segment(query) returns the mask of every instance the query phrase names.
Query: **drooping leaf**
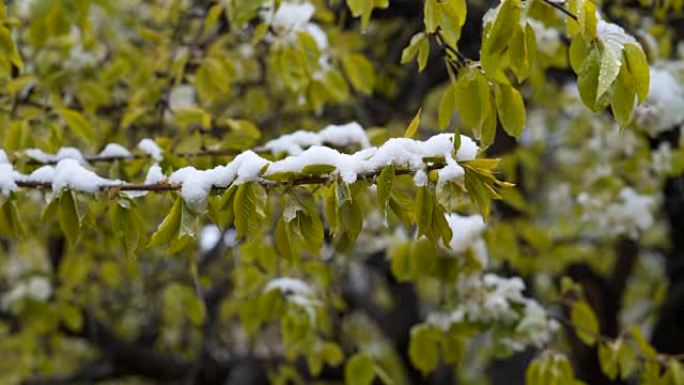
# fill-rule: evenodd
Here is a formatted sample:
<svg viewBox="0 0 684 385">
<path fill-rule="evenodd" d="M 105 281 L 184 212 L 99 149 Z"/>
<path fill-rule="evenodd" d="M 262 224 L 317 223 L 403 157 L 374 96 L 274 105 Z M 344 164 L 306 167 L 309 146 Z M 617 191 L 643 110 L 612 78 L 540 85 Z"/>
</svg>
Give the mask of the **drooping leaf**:
<svg viewBox="0 0 684 385">
<path fill-rule="evenodd" d="M 582 341 L 588 345 L 594 345 L 599 333 L 599 324 L 592 308 L 586 301 L 581 300 L 576 302 L 572 305 L 571 314 L 571 320 L 576 334 Z"/>
<path fill-rule="evenodd" d="M 420 118 L 421 110 L 420 108 L 408 126 L 404 134 L 404 137 L 409 138 L 413 138 L 415 135 L 419 127 L 420 122 Z"/>
<path fill-rule="evenodd" d="M 59 207 L 58 211 L 60 227 L 71 245 L 75 245 L 78 239 L 81 227 L 81 220 L 77 210 L 74 194 L 72 191 L 66 190 L 62 192 L 59 198 Z"/>
<path fill-rule="evenodd" d="M 495 88 L 495 97 L 497 110 L 499 119 L 505 131 L 512 136 L 518 138 L 521 134 L 526 122 L 526 113 L 523 100 L 518 90 L 507 84 L 500 83 Z"/>
</svg>

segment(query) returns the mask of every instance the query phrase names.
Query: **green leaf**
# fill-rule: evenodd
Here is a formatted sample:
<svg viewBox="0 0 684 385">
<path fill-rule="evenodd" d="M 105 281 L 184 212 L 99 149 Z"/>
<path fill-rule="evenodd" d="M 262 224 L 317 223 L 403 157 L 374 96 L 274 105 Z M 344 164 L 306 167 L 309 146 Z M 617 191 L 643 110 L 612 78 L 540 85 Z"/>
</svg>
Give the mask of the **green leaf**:
<svg viewBox="0 0 684 385">
<path fill-rule="evenodd" d="M 432 226 L 433 212 L 432 214 L 434 208 L 432 195 L 428 186 L 423 186 L 418 191 L 416 199 L 416 205 L 417 211 L 416 216 L 416 220 L 418 228 L 418 236 L 424 235 L 434 243 L 435 239 Z"/>
<path fill-rule="evenodd" d="M 182 218 L 182 214 L 184 202 L 183 203 L 182 198 L 178 197 L 168 214 L 152 236 L 147 247 L 154 247 L 167 244 L 178 237 L 180 230 Z"/>
<path fill-rule="evenodd" d="M 337 182 L 333 182 L 330 186 L 328 186 L 325 192 L 324 203 L 324 210 L 326 219 L 331 233 L 334 234 L 336 233 L 339 227 L 339 212 L 340 206 L 338 196 L 338 187 Z"/>
<path fill-rule="evenodd" d="M 402 243 L 391 248 L 389 255 L 391 264 L 390 263 L 391 270 L 395 278 L 399 281 L 405 281 L 410 280 L 413 276 L 413 271 L 410 256 L 411 243 Z"/>
<path fill-rule="evenodd" d="M 374 8 L 386 8 L 389 4 L 389 0 L 346 0 L 347 5 L 352 13 L 353 17 L 361 17 L 361 26 L 362 30 L 366 29 L 370 20 L 371 13 Z"/>
<path fill-rule="evenodd" d="M 496 16 L 493 22 L 485 26 L 485 30 L 483 36 L 481 60 L 483 68 L 488 77 L 493 78 L 498 67 L 500 54 L 507 48 L 516 29 L 520 22 L 521 12 L 522 6 L 520 0 L 503 0 L 496 11 Z"/>
<path fill-rule="evenodd" d="M 363 94 L 368 95 L 372 93 L 375 81 L 374 69 L 372 63 L 364 56 L 360 54 L 349 54 L 342 57 L 342 67 L 353 87 Z"/>
<path fill-rule="evenodd" d="M 590 52 L 590 47 L 584 39 L 581 34 L 578 34 L 573 37 L 569 49 L 569 56 L 571 67 L 575 73 L 579 73 L 581 67 L 583 62 Z"/>
<path fill-rule="evenodd" d="M 59 206 L 58 211 L 60 227 L 71 245 L 75 245 L 77 241 L 80 232 L 81 222 L 77 209 L 73 192 L 69 190 L 64 190 L 59 198 Z"/>
<path fill-rule="evenodd" d="M 95 142 L 95 133 L 91 125 L 80 112 L 70 109 L 59 109 L 57 112 L 71 130 L 78 136 L 90 143 Z"/>
<path fill-rule="evenodd" d="M 482 135 L 482 131 L 488 118 L 491 118 L 495 113 L 492 107 L 493 102 L 488 81 L 477 69 L 462 70 L 454 87 L 454 100 L 461 119 L 464 125 L 469 128 L 475 130 L 476 136 Z"/>
<path fill-rule="evenodd" d="M 340 347 L 340 346 L 335 343 L 331 342 L 325 342 L 321 350 L 321 354 L 324 361 L 329 365 L 334 367 L 339 365 L 344 359 L 344 353 Z"/>
<path fill-rule="evenodd" d="M 233 203 L 234 223 L 237 231 L 238 237 L 252 237 L 257 236 L 261 229 L 263 222 L 266 218 L 265 207 L 268 197 L 266 191 L 259 183 L 253 182 L 248 182 L 238 186 Z"/>
<path fill-rule="evenodd" d="M 595 112 L 604 108 L 606 103 L 599 101 L 598 94 L 598 90 L 600 66 L 600 57 L 597 50 L 592 50 L 590 54 L 586 57 L 581 66 L 578 75 L 577 84 L 581 98 L 585 105 Z"/>
<path fill-rule="evenodd" d="M 500 83 L 495 88 L 495 96 L 496 106 L 500 122 L 507 133 L 514 137 L 519 138 L 525 125 L 526 117 L 526 113 L 523 100 L 518 90 L 507 84 Z"/>
<path fill-rule="evenodd" d="M 382 169 L 376 183 L 377 191 L 377 197 L 378 205 L 385 221 L 387 221 L 387 217 L 389 208 L 389 202 L 391 194 L 391 191 L 395 175 L 395 166 L 387 166 Z"/>
<path fill-rule="evenodd" d="M 667 384 L 678 385 L 684 385 L 684 368 L 677 358 L 673 357 L 667 361 L 667 365 L 666 382 Z"/>
<path fill-rule="evenodd" d="M 424 23 L 426 28 L 426 32 L 430 34 L 435 33 L 438 29 L 446 44 L 455 49 L 460 38 L 462 28 L 466 19 L 467 9 L 465 0 L 426 0 L 424 3 Z"/>
<path fill-rule="evenodd" d="M 344 246 L 351 246 L 351 244 L 358 236 L 361 231 L 363 224 L 363 215 L 360 204 L 357 199 L 344 199 L 339 209 L 339 219 L 340 227 L 346 236 L 350 244 Z"/>
<path fill-rule="evenodd" d="M 614 87 L 613 95 L 611 101 L 611 108 L 616 120 L 621 127 L 625 127 L 630 120 L 635 103 L 636 94 L 636 90 L 633 78 L 626 68 L 626 66 L 622 66 Z"/>
<path fill-rule="evenodd" d="M 526 36 L 526 28 L 518 23 L 515 28 L 514 32 L 511 38 L 510 45 L 508 52 L 508 57 L 509 55 L 511 69 L 516 76 L 518 82 L 522 82 L 529 75 L 530 69 L 530 59 L 529 61 L 530 54 L 528 44 L 528 40 Z"/>
<path fill-rule="evenodd" d="M 0 234 L 13 236 L 16 237 L 22 237 L 24 234 L 24 228 L 19 215 L 18 214 L 14 199 L 11 198 L 2 203 L 0 211 Z"/>
<path fill-rule="evenodd" d="M 646 56 L 641 48 L 635 44 L 628 43 L 624 45 L 624 51 L 623 51 L 628 68 L 630 73 L 634 79 L 636 91 L 638 97 L 639 103 L 643 103 L 648 95 L 650 83 L 650 71 L 648 62 Z"/>
<path fill-rule="evenodd" d="M 571 321 L 577 335 L 584 343 L 591 346 L 595 344 L 599 331 L 599 324 L 592 308 L 586 301 L 580 300 L 572 304 L 571 315 Z"/>
<path fill-rule="evenodd" d="M 634 350 L 630 344 L 623 341 L 621 341 L 618 352 L 618 363 L 620 371 L 620 375 L 623 380 L 628 379 L 635 371 L 637 367 L 637 356 Z"/>
<path fill-rule="evenodd" d="M 402 51 L 401 64 L 408 63 L 418 57 L 418 66 L 419 72 L 422 72 L 427 63 L 430 47 L 429 41 L 426 34 L 423 32 L 419 32 L 412 37 L 408 46 Z"/>
<path fill-rule="evenodd" d="M 370 385 L 375 377 L 375 365 L 373 359 L 368 355 L 364 353 L 357 353 L 348 360 L 345 366 L 345 385 Z"/>
<path fill-rule="evenodd" d="M 430 326 L 426 325 L 416 325 L 411 330 L 409 346 L 409 357 L 413 365 L 420 370 L 423 375 L 425 376 L 434 370 L 437 366 L 439 362 L 439 345 L 441 336 L 437 330 Z"/>
<path fill-rule="evenodd" d="M 630 325 L 629 330 L 630 334 L 636 343 L 636 345 L 639 349 L 640 353 L 647 358 L 651 358 L 656 357 L 657 353 L 655 349 L 648 341 L 643 335 L 639 326 L 635 325 Z"/>
<path fill-rule="evenodd" d="M 613 49 L 608 45 L 604 45 L 599 48 L 600 56 L 600 65 L 596 95 L 596 102 L 608 91 L 613 83 L 617 78 L 622 64 L 621 59 L 622 55 L 622 51 L 617 51 Z"/>
<path fill-rule="evenodd" d="M 274 233 L 274 241 L 276 249 L 281 256 L 288 260 L 293 260 L 295 254 L 294 247 L 291 237 L 291 232 L 289 231 L 287 223 L 282 216 L 278 221 L 275 228 Z"/>
<path fill-rule="evenodd" d="M 463 359 L 465 352 L 465 339 L 455 331 L 449 331 L 441 340 L 442 353 L 444 358 L 444 361 L 449 364 L 454 364 L 459 362 Z"/>
<path fill-rule="evenodd" d="M 421 109 L 419 109 L 407 128 L 404 134 L 404 137 L 409 138 L 413 138 L 415 135 L 419 127 L 420 121 L 420 119 Z"/>
<path fill-rule="evenodd" d="M 618 352 L 616 344 L 610 343 L 600 342 L 598 346 L 598 356 L 600 365 L 603 372 L 610 380 L 614 380 L 617 378 L 619 369 L 618 364 Z"/>
</svg>

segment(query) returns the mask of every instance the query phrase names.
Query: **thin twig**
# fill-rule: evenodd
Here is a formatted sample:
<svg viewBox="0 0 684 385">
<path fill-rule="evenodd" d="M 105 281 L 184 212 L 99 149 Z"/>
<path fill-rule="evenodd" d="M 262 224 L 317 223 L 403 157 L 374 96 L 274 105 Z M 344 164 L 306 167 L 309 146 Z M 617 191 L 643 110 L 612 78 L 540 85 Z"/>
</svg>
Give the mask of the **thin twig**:
<svg viewBox="0 0 684 385">
<path fill-rule="evenodd" d="M 552 7 L 555 8 L 563 13 L 577 22 L 578 20 L 578 16 L 569 11 L 569 10 L 560 4 L 551 0 L 542 0 L 543 2 Z"/>
<path fill-rule="evenodd" d="M 99 186 L 99 190 L 104 192 L 127 191 L 139 191 L 158 192 L 177 191 L 182 188 L 182 184 L 176 183 L 161 182 L 153 184 L 139 184 L 131 183 L 111 184 Z M 306 176 L 284 181 L 276 181 L 264 178 L 259 179 L 256 181 L 265 187 L 272 187 L 296 185 L 304 185 L 327 184 L 336 180 L 338 176 L 334 174 L 329 175 L 315 176 Z M 52 190 L 52 184 L 48 182 L 26 181 L 16 181 L 16 186 L 24 188 L 43 189 Z M 369 181 L 379 176 L 381 169 L 367 173 L 359 174 L 357 179 Z M 437 163 L 426 166 L 427 171 L 437 170 L 445 167 L 446 163 Z M 396 169 L 394 175 L 412 175 L 415 171 L 408 169 Z M 215 185 L 212 190 L 218 191 L 227 190 L 230 186 L 220 187 Z"/>
</svg>

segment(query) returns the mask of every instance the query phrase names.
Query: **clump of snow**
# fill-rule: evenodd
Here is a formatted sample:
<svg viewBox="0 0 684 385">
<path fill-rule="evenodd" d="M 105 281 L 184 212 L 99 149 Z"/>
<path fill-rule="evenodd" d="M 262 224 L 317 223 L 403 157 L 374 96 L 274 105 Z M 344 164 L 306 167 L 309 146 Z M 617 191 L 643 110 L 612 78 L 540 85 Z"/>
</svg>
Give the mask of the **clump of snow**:
<svg viewBox="0 0 684 385">
<path fill-rule="evenodd" d="M 295 3 L 286 1 L 281 3 L 277 10 L 272 15 L 269 21 L 269 23 L 274 30 L 279 34 L 287 32 L 303 30 L 311 19 L 315 11 L 315 9 L 313 5 L 309 3 Z"/>
<path fill-rule="evenodd" d="M 182 184 L 181 191 L 181 195 L 190 208 L 196 211 L 200 211 L 204 210 L 206 203 L 206 198 L 213 187 L 228 187 L 231 183 L 240 184 L 256 180 L 263 168 L 270 162 L 249 150 L 235 157 L 228 165 L 220 166 L 207 170 L 198 170 L 190 166 L 182 168 L 176 171 L 170 176 L 169 181 L 175 184 Z"/>
<path fill-rule="evenodd" d="M 41 301 L 47 300 L 50 296 L 52 292 L 52 286 L 49 280 L 43 276 L 32 276 L 27 281 L 23 281 L 15 285 L 13 289 L 2 297 L 2 307 L 6 308 L 16 301 L 26 298 L 30 298 Z"/>
<path fill-rule="evenodd" d="M 186 84 L 182 84 L 184 85 L 179 85 L 172 88 L 169 94 L 169 109 L 174 112 L 182 109 L 186 109 L 195 106 L 195 90 L 193 86 Z"/>
<path fill-rule="evenodd" d="M 352 155 L 342 154 L 336 150 L 328 147 L 318 146 L 312 146 L 301 154 L 290 156 L 284 159 L 272 163 L 265 174 L 266 176 L 286 172 L 300 173 L 306 166 L 317 164 L 322 164 L 334 166 L 338 170 L 343 181 L 349 184 L 355 182 L 359 173 L 372 171 L 372 164 L 356 154 Z"/>
<path fill-rule="evenodd" d="M 416 186 L 421 187 L 426 185 L 428 181 L 428 176 L 424 169 L 419 169 L 415 174 L 413 179 Z"/>
<path fill-rule="evenodd" d="M 454 252 L 463 252 L 472 247 L 480 239 L 485 228 L 485 224 L 481 215 L 462 216 L 456 213 L 446 214 L 446 219 L 452 231 L 453 235 L 449 245 Z"/>
<path fill-rule="evenodd" d="M 550 339 L 558 326 L 556 322 L 549 319 L 544 309 L 539 303 L 532 299 L 524 297 L 522 293 L 525 288 L 523 281 L 519 277 L 506 278 L 490 273 L 482 275 L 478 273 L 465 273 L 460 275 L 457 282 L 458 304 L 452 311 L 444 313 L 431 313 L 426 321 L 444 330 L 449 330 L 453 324 L 467 323 L 486 324 L 493 328 L 504 331 L 505 338 L 502 342 L 512 350 L 520 351 L 531 345 L 538 347 L 544 346 Z"/>
<path fill-rule="evenodd" d="M 86 169 L 73 159 L 63 159 L 58 163 L 54 169 L 54 174 L 52 182 L 52 189 L 56 192 L 66 188 L 81 192 L 92 193 L 98 192 L 102 187 L 119 185 L 123 182 L 107 179 L 99 176 L 91 170 Z"/>
<path fill-rule="evenodd" d="M 126 148 L 119 144 L 115 143 L 108 143 L 104 148 L 98 155 L 98 157 L 115 157 L 126 158 L 131 156 L 131 154 Z"/>
<path fill-rule="evenodd" d="M 24 178 L 27 182 L 48 183 L 52 183 L 53 179 L 54 179 L 55 171 L 54 167 L 46 165 L 39 168 L 34 171 L 29 175 Z"/>
<path fill-rule="evenodd" d="M 8 163 L 0 163 L 0 193 L 5 196 L 7 196 L 12 192 L 16 190 L 17 186 L 15 181 L 16 177 L 16 173 L 14 170 L 12 165 Z"/>
<path fill-rule="evenodd" d="M 60 161 L 64 159 L 73 159 L 77 161 L 81 164 L 86 164 L 85 159 L 79 150 L 75 148 L 71 147 L 63 147 L 62 149 L 61 147 L 55 155 L 46 153 L 39 149 L 32 148 L 25 151 L 25 154 L 29 157 L 41 163 L 55 163 Z"/>
<path fill-rule="evenodd" d="M 303 29 L 315 40 L 317 45 L 320 50 L 326 50 L 329 46 L 328 38 L 324 31 L 315 23 L 308 23 Z"/>
<path fill-rule="evenodd" d="M 666 175 L 673 170 L 673 154 L 672 149 L 670 143 L 666 142 L 661 142 L 656 150 L 651 153 L 651 165 L 655 173 L 659 175 Z"/>
<path fill-rule="evenodd" d="M 287 134 L 266 143 L 264 147 L 274 154 L 285 153 L 292 155 L 300 154 L 307 148 L 313 146 L 320 146 L 325 144 L 340 147 L 357 144 L 364 148 L 370 147 L 370 143 L 364 130 L 356 121 L 341 125 L 329 125 L 322 130 L 316 133 L 308 131 L 297 131 L 291 134 Z"/>
<path fill-rule="evenodd" d="M 368 174 L 390 165 L 405 167 L 418 173 L 416 183 L 427 183 L 427 176 L 420 173 L 425 167 L 425 158 L 444 157 L 447 161 L 447 172 L 440 173 L 440 183 L 463 174 L 453 155 L 453 142 L 454 134 L 441 134 L 424 141 L 402 138 L 391 139 L 379 148 L 373 147 L 364 149 L 353 154 L 343 154 L 332 148 L 315 145 L 296 155 L 291 155 L 281 160 L 270 162 L 251 151 L 247 151 L 237 156 L 233 161 L 226 165 L 207 170 L 198 170 L 193 167 L 185 167 L 174 172 L 169 179 L 171 183 L 182 184 L 181 195 L 185 201 L 193 210 L 202 211 L 205 206 L 207 196 L 213 187 L 228 187 L 231 183 L 240 184 L 258 179 L 264 169 L 265 177 L 282 173 L 300 173 L 309 165 L 328 165 L 333 167 L 345 183 L 354 183 L 360 174 Z M 456 154 L 456 159 L 461 161 L 474 159 L 479 148 L 469 137 L 461 136 L 462 145 Z M 338 131 L 340 126 L 329 130 L 324 136 L 333 141 L 348 143 L 353 138 L 358 138 L 357 134 L 343 135 Z M 299 139 L 301 144 L 306 136 L 318 134 L 306 134 L 302 133 L 294 133 Z"/>
<path fill-rule="evenodd" d="M 221 231 L 216 225 L 210 224 L 202 227 L 199 234 L 199 244 L 201 252 L 205 252 L 214 248 L 219 241 L 221 237 Z"/>
<path fill-rule="evenodd" d="M 165 177 L 160 166 L 156 163 L 149 167 L 144 183 L 145 184 L 154 184 L 159 183 L 165 180 Z"/>
<path fill-rule="evenodd" d="M 684 123 L 684 87 L 681 81 L 676 78 L 669 70 L 658 68 L 651 68 L 650 73 L 650 84 L 648 97 L 643 105 L 639 106 L 635 109 L 635 118 L 637 123 L 652 136 L 656 136 L 661 132 L 675 128 Z"/>
<path fill-rule="evenodd" d="M 657 196 L 640 194 L 630 187 L 624 187 L 619 193 L 616 199 L 611 202 L 608 198 L 600 196 L 592 196 L 587 193 L 580 194 L 577 199 L 583 210 L 582 219 L 614 235 L 626 235 L 636 240 L 639 234 L 655 225 L 654 211 L 659 200 Z"/>
<path fill-rule="evenodd" d="M 164 175 L 160 166 L 156 162 L 148 169 L 144 183 L 146 185 L 156 184 L 162 182 L 166 179 Z M 135 198 L 141 197 L 147 195 L 147 191 L 129 191 L 125 193 L 130 197 Z"/>
<path fill-rule="evenodd" d="M 623 28 L 616 24 L 604 21 L 600 17 L 597 25 L 596 36 L 600 39 L 614 52 L 621 53 L 624 47 L 624 44 L 634 44 L 640 46 L 640 45 L 634 37 L 626 33 Z M 615 58 L 620 62 L 620 58 L 619 56 Z"/>
<path fill-rule="evenodd" d="M 272 290 L 278 290 L 285 295 L 292 294 L 302 295 L 305 296 L 309 296 L 313 294 L 312 288 L 305 282 L 299 279 L 288 277 L 280 277 L 272 280 L 268 282 L 264 289 L 265 293 Z"/>
<path fill-rule="evenodd" d="M 159 162 L 163 160 L 163 151 L 156 143 L 156 142 L 149 138 L 145 138 L 140 141 L 137 146 L 139 149 L 156 161 Z"/>
</svg>

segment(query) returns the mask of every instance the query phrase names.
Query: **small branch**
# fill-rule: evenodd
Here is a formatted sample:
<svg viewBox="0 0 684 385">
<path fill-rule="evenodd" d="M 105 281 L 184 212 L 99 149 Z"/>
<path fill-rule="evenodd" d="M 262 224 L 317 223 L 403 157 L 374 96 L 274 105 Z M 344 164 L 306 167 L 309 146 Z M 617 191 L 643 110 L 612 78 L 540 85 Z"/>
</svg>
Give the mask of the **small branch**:
<svg viewBox="0 0 684 385">
<path fill-rule="evenodd" d="M 99 190 L 105 192 L 128 191 L 139 191 L 158 192 L 177 191 L 182 188 L 182 184 L 176 184 L 162 182 L 154 184 L 138 184 L 128 183 L 107 185 L 99 186 Z M 306 176 L 285 181 L 275 181 L 263 178 L 256 181 L 265 187 L 273 187 L 295 185 L 303 185 L 326 184 L 333 182 L 337 179 L 337 175 L 324 175 L 322 176 Z M 52 189 L 52 184 L 48 182 L 16 181 L 17 186 L 24 188 L 43 189 Z M 371 180 L 380 175 L 381 169 L 375 171 L 358 175 L 358 180 Z M 447 166 L 443 163 L 427 165 L 427 171 L 437 170 Z M 394 175 L 409 175 L 414 173 L 415 171 L 408 169 L 397 169 Z M 220 191 L 228 189 L 231 186 L 221 187 L 214 186 L 213 191 Z"/>
<path fill-rule="evenodd" d="M 551 0 L 542 0 L 543 2 L 552 7 L 555 8 L 563 13 L 577 22 L 578 20 L 578 16 L 569 11 L 569 10 L 560 4 Z"/>
</svg>

